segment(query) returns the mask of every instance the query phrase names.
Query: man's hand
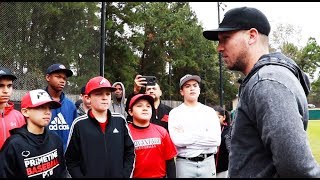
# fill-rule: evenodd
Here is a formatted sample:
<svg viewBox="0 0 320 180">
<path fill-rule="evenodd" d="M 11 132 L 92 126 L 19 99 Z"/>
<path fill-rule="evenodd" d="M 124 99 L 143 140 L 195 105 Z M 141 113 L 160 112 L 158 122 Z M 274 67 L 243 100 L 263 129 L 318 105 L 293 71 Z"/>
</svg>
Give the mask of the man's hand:
<svg viewBox="0 0 320 180">
<path fill-rule="evenodd" d="M 138 94 L 140 92 L 141 88 L 146 86 L 147 83 L 145 78 L 142 78 L 142 75 L 136 75 L 135 79 L 134 80 L 134 94 Z"/>
</svg>

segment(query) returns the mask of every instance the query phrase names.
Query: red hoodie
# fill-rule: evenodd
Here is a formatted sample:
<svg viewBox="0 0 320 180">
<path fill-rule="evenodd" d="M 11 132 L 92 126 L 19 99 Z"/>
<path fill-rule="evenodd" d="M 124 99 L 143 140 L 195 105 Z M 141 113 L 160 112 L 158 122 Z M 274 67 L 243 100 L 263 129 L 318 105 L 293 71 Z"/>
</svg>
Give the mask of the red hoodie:
<svg viewBox="0 0 320 180">
<path fill-rule="evenodd" d="M 14 105 L 12 102 L 8 102 L 8 104 L 4 109 L 4 111 L 0 112 L 0 147 L 1 149 L 6 139 L 10 136 L 10 132 L 8 132 L 12 129 L 20 127 L 26 123 L 24 116 L 18 111 L 14 109 Z"/>
</svg>

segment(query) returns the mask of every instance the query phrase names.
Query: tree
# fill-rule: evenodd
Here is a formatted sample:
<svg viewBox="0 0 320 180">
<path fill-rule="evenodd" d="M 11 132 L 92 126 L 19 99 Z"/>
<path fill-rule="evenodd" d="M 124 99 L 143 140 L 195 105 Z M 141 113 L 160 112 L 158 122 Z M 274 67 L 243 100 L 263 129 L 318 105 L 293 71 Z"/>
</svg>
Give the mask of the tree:
<svg viewBox="0 0 320 180">
<path fill-rule="evenodd" d="M 206 40 L 202 35 L 203 29 L 198 23 L 195 13 L 191 11 L 189 4 L 181 2 L 177 3 L 167 3 L 153 2 L 140 4 L 136 9 L 135 13 L 141 16 L 137 22 L 141 23 L 135 28 L 141 31 L 134 31 L 132 36 L 137 46 L 135 49 L 139 52 L 140 58 L 137 73 L 148 75 L 155 75 L 158 79 L 164 91 L 163 98 L 175 100 L 182 100 L 179 91 L 179 81 L 182 76 L 186 74 L 199 74 L 202 78 L 202 93 L 199 100 L 203 101 L 218 103 L 218 92 L 219 69 L 217 65 L 217 53 L 215 49 L 216 45 L 211 42 Z M 228 97 L 235 97 L 236 92 L 232 95 L 228 94 Z M 226 76 L 226 84 L 228 84 L 228 76 Z M 166 71 L 166 67 L 169 67 L 170 71 Z"/>
<path fill-rule="evenodd" d="M 85 78 L 81 78 L 81 74 L 92 75 L 92 69 L 98 69 L 97 56 L 99 52 L 99 48 L 96 44 L 99 33 L 95 28 L 98 24 L 98 18 L 95 14 L 99 9 L 96 3 L 78 2 L 80 3 L 58 2 L 47 2 L 43 3 L 37 2 L 11 2 L 7 3 L 1 3 L 1 29 L 4 33 L 0 43 L 6 51 L 2 51 L 0 55 L 2 59 L 13 63 L 9 64 L 19 77 L 20 83 L 17 83 L 17 89 L 28 89 L 43 88 L 46 84 L 44 80 L 45 73 L 48 66 L 54 63 L 60 63 L 64 64 L 70 68 L 74 68 L 78 78 L 70 77 L 69 89 L 72 90 L 83 85 L 88 80 Z M 86 72 L 85 68 L 80 69 L 80 65 L 91 70 Z M 77 88 L 75 91 L 79 93 Z"/>
<path fill-rule="evenodd" d="M 119 81 L 123 82 L 129 94 L 133 87 L 133 80 L 136 74 L 155 75 L 163 88 L 163 99 L 182 100 L 179 91 L 179 79 L 187 73 L 200 75 L 202 79 L 200 101 L 218 104 L 219 98 L 219 66 L 216 48 L 217 44 L 207 40 L 202 35 L 203 29 L 199 24 L 196 16 L 187 2 L 106 2 L 106 24 L 105 69 L 104 76 L 112 82 Z M 68 85 L 65 90 L 69 93 L 78 94 L 80 89 L 90 78 L 99 74 L 100 56 L 100 11 L 101 4 L 97 2 L 3 2 L 0 7 L 0 21 L 1 25 L 0 44 L 2 48 L 0 55 L 2 64 L 14 70 L 18 77 L 17 89 L 22 89 L 26 90 L 45 87 L 46 83 L 44 77 L 47 67 L 54 63 L 61 63 L 72 69 L 75 75 L 68 79 Z M 236 96 L 236 86 L 233 78 L 234 74 L 228 71 L 223 66 L 224 86 L 224 97 L 225 103 Z"/>
<path fill-rule="evenodd" d="M 307 44 L 306 46 L 302 48 L 300 55 L 296 62 L 300 66 L 302 70 L 309 74 L 312 79 L 316 78 L 317 79 L 319 77 L 314 77 L 317 70 L 320 65 L 320 48 L 315 39 L 310 37 L 308 40 Z"/>
<path fill-rule="evenodd" d="M 282 48 L 279 48 L 285 44 L 290 44 L 288 43 L 297 44 L 301 39 L 301 29 L 302 28 L 298 27 L 293 26 L 295 25 L 289 24 L 280 23 L 279 25 L 278 23 L 272 34 L 271 39 L 272 48 L 275 48 L 275 50 L 280 49 Z"/>
</svg>

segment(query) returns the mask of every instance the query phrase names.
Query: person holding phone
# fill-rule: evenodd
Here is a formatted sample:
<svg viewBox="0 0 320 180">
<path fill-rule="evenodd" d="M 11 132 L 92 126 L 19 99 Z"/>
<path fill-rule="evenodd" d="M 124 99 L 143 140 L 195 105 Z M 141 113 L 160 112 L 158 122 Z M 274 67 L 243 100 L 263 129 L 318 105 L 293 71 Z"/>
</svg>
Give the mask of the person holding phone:
<svg viewBox="0 0 320 180">
<path fill-rule="evenodd" d="M 126 103 L 126 110 L 128 114 L 127 119 L 128 122 L 132 122 L 132 116 L 128 113 L 129 107 L 129 103 L 132 97 L 135 95 L 140 93 L 143 94 L 143 92 L 141 92 L 142 87 L 145 87 L 145 91 L 144 94 L 146 94 L 151 95 L 154 99 L 154 107 L 152 115 L 150 122 L 159 125 L 163 127 L 168 131 L 168 119 L 169 113 L 172 109 L 172 107 L 166 105 L 161 102 L 162 91 L 161 90 L 160 85 L 156 82 L 156 78 L 151 76 L 147 76 L 137 75 L 134 80 L 134 92 L 128 96 Z"/>
</svg>

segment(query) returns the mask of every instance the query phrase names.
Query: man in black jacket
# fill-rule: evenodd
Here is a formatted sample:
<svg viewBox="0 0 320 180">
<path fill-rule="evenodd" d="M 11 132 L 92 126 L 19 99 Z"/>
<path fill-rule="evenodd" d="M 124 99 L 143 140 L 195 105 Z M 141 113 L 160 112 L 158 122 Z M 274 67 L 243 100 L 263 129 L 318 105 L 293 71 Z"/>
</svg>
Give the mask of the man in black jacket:
<svg viewBox="0 0 320 180">
<path fill-rule="evenodd" d="M 109 109 L 111 102 L 111 92 L 115 90 L 107 79 L 101 76 L 97 76 L 89 80 L 86 85 L 85 96 L 91 103 L 91 109 L 87 112 L 87 116 L 81 116 L 75 119 L 71 127 L 70 134 L 65 155 L 67 167 L 70 173 L 73 178 L 83 177 L 100 178 L 128 178 L 132 177 L 135 158 L 133 141 L 129 132 L 127 124 L 122 115 L 118 114 L 112 115 Z"/>
<path fill-rule="evenodd" d="M 129 115 L 128 111 L 129 103 L 132 97 L 137 94 L 142 92 L 141 91 L 142 87 L 145 87 L 145 94 L 151 95 L 154 99 L 154 108 L 150 122 L 159 125 L 163 127 L 168 131 L 168 117 L 169 113 L 172 109 L 173 108 L 162 103 L 161 102 L 161 98 L 162 92 L 160 87 L 158 83 L 154 85 L 147 85 L 147 83 L 146 79 L 141 76 L 143 75 L 138 75 L 135 77 L 134 84 L 134 92 L 128 96 L 126 103 L 126 110 L 128 114 L 127 119 L 128 122 L 132 122 L 132 116 Z"/>
</svg>

